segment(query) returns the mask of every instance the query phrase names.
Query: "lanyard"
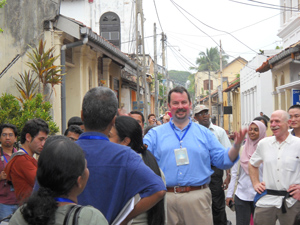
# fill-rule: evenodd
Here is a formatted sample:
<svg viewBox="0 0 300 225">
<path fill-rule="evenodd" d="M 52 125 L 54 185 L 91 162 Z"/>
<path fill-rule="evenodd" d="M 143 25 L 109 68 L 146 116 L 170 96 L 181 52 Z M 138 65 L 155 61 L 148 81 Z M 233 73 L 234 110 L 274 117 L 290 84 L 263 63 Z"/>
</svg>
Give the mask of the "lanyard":
<svg viewBox="0 0 300 225">
<path fill-rule="evenodd" d="M 81 136 L 83 137 L 79 137 L 79 139 L 83 139 L 96 140 L 94 139 L 99 140 L 104 140 L 108 141 L 110 140 L 106 137 L 98 136 Z"/>
<path fill-rule="evenodd" d="M 19 148 L 22 150 L 28 155 L 27 151 L 23 148 Z"/>
<path fill-rule="evenodd" d="M 176 132 L 175 131 L 175 125 L 173 123 L 169 122 L 169 123 L 175 134 L 180 143 L 180 148 L 182 148 L 182 141 L 185 136 L 187 133 L 192 123 L 190 121 L 190 123 L 187 128 L 185 132 L 181 138 L 180 138 Z"/>
<path fill-rule="evenodd" d="M 62 202 L 75 203 L 75 202 L 67 198 L 55 197 L 54 199 L 58 202 Z"/>
<path fill-rule="evenodd" d="M 8 163 L 8 161 L 4 155 L 3 150 L 1 147 L 1 161 L 3 162 L 5 159 L 6 163 Z M 14 153 L 14 149 L 16 148 L 13 148 L 12 153 Z"/>
</svg>

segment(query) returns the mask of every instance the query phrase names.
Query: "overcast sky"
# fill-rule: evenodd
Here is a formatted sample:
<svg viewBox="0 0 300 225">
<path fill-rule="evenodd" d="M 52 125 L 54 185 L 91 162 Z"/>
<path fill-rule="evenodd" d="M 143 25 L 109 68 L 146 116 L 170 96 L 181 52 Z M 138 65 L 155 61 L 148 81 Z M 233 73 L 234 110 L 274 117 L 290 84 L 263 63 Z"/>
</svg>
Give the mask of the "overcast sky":
<svg viewBox="0 0 300 225">
<path fill-rule="evenodd" d="M 247 60 L 251 60 L 260 49 L 274 49 L 277 45 L 281 46 L 281 40 L 277 35 L 280 23 L 280 10 L 265 8 L 271 6 L 248 0 L 234 0 L 235 2 L 228 0 L 155 0 L 155 5 L 153 0 L 143 0 L 143 8 L 145 20 L 145 39 L 145 45 L 146 53 L 148 53 L 153 57 L 154 53 L 153 46 L 153 38 L 147 36 L 153 36 L 153 24 L 156 23 L 158 35 L 163 31 L 167 36 L 167 66 L 168 70 L 188 70 L 190 66 L 195 66 L 195 62 L 199 52 L 204 51 L 209 48 L 219 45 L 221 39 L 223 50 L 230 56 L 229 61 L 239 56 L 243 57 Z M 162 66 L 161 57 L 161 36 L 159 35 L 157 39 L 158 43 L 158 63 Z M 276 5 L 279 5 L 279 0 L 258 0 L 259 2 Z M 238 2 L 262 6 L 258 7 L 236 3 Z M 233 37 L 221 31 L 229 32 Z M 176 9 L 176 3 L 180 10 Z M 156 4 L 157 14 L 155 9 Z"/>
</svg>

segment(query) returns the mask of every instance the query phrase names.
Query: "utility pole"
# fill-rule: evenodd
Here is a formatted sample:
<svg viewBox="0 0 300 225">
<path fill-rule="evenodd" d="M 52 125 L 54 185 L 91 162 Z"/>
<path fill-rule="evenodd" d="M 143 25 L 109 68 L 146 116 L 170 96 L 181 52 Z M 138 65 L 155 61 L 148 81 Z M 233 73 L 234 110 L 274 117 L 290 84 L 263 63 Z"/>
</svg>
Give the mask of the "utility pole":
<svg viewBox="0 0 300 225">
<path fill-rule="evenodd" d="M 210 72 L 211 72 L 209 67 L 209 109 L 210 114 L 212 114 L 211 101 L 211 73 Z"/>
<path fill-rule="evenodd" d="M 158 102 L 159 86 L 157 76 L 158 76 L 157 65 L 157 45 L 156 28 L 156 23 L 154 23 L 154 67 L 155 83 L 155 115 L 158 116 L 159 114 L 158 106 Z"/>
<path fill-rule="evenodd" d="M 221 39 L 220 42 L 220 70 L 221 84 L 220 88 L 221 90 L 220 101 L 221 105 L 220 110 L 221 117 L 220 121 L 220 125 L 223 129 L 224 125 L 224 121 L 223 106 L 223 82 L 222 67 L 222 50 Z"/>
<path fill-rule="evenodd" d="M 139 50 L 139 46 L 142 45 L 141 50 L 143 55 L 142 64 L 142 72 L 144 87 L 144 116 L 146 117 L 148 114 L 148 106 L 147 95 L 148 97 L 147 90 L 146 71 L 145 58 L 144 37 L 144 20 L 142 6 L 142 0 L 136 0 L 136 5 L 135 3 L 136 9 L 136 61 L 138 65 L 137 74 L 137 103 L 138 111 L 140 108 L 140 87 L 139 76 L 140 72 L 139 70 L 140 66 L 139 55 L 140 54 Z M 139 31 L 139 20 L 141 27 L 141 31 Z M 141 33 L 141 40 L 139 33 Z"/>
<path fill-rule="evenodd" d="M 139 45 L 139 40 L 138 23 L 139 6 L 139 2 L 137 0 L 135 5 L 136 11 L 136 19 L 135 24 L 136 24 L 135 28 L 136 34 L 136 62 L 138 66 L 137 67 L 137 91 L 136 93 L 137 107 L 138 112 L 140 109 L 140 93 L 139 70 L 139 64 L 140 66 L 139 60 L 139 56 L 138 58 L 139 52 L 138 53 Z"/>
<path fill-rule="evenodd" d="M 140 5 L 141 27 L 142 38 L 141 42 L 143 54 L 143 59 L 142 63 L 143 69 L 143 74 L 144 92 L 144 115 L 146 119 L 148 115 L 148 91 L 149 87 L 147 83 L 146 74 L 146 63 L 145 54 L 144 37 L 144 18 L 142 6 L 142 0 L 138 0 L 140 1 Z"/>
<path fill-rule="evenodd" d="M 162 34 L 162 62 L 165 74 L 164 75 L 166 78 L 166 74 L 165 61 L 165 36 L 163 31 Z M 166 107 L 165 99 L 164 96 L 165 98 L 165 93 L 163 93 L 163 98 L 164 106 L 164 110 Z M 168 85 L 168 82 L 166 82 L 167 84 Z M 168 91 L 168 86 L 167 88 Z"/>
</svg>

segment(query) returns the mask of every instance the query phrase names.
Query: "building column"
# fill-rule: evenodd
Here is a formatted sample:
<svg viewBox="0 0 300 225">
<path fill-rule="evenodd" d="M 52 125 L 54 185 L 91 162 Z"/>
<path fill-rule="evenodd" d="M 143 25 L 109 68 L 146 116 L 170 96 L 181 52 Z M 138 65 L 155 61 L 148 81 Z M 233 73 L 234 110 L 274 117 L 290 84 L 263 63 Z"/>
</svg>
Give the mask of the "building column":
<svg viewBox="0 0 300 225">
<path fill-rule="evenodd" d="M 107 83 L 103 86 L 108 87 L 110 87 L 110 76 L 109 71 L 110 65 L 112 61 L 110 58 L 103 58 L 103 77 L 106 82 Z"/>
</svg>

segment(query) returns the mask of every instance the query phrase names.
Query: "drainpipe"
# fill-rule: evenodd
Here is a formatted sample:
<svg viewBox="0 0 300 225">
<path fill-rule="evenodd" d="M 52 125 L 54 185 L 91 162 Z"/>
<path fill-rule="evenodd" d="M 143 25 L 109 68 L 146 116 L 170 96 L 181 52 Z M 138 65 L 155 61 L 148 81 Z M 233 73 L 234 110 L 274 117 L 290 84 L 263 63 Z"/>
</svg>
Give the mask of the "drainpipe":
<svg viewBox="0 0 300 225">
<path fill-rule="evenodd" d="M 61 106 L 62 122 L 61 126 L 62 128 L 62 132 L 63 134 L 66 129 L 66 89 L 65 85 L 66 79 L 65 75 L 63 77 L 62 75 L 61 92 Z M 65 63 L 66 60 L 65 51 L 68 49 L 86 44 L 88 41 L 88 36 L 86 35 L 83 40 L 76 42 L 68 44 L 63 45 L 61 48 L 61 58 L 62 74 L 65 74 Z"/>
</svg>

